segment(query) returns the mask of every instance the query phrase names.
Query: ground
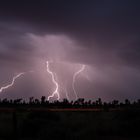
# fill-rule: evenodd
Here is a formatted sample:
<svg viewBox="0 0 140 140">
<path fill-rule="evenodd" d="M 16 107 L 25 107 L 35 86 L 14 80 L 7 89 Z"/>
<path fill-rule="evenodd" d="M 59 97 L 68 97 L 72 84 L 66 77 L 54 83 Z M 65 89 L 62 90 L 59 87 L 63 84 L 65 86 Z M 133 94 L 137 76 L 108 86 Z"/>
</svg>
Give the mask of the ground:
<svg viewBox="0 0 140 140">
<path fill-rule="evenodd" d="M 140 137 L 139 131 L 140 123 L 140 109 L 134 110 L 112 111 L 71 111 L 44 111 L 40 110 L 34 111 L 17 110 L 16 112 L 8 111 L 5 112 L 3 111 L 0 112 L 0 139 L 10 139 L 12 138 L 22 140 L 41 140 L 48 139 L 53 140 L 57 139 L 72 140 L 86 140 L 90 139 L 99 140 L 138 140 Z"/>
</svg>

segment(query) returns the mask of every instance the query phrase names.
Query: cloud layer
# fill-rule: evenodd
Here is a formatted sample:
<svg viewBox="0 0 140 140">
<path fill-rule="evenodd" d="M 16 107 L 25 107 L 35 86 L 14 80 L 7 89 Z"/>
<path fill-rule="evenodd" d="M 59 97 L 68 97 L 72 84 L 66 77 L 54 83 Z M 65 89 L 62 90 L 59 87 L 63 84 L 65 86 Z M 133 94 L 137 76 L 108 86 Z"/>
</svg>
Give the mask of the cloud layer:
<svg viewBox="0 0 140 140">
<path fill-rule="evenodd" d="M 109 100 L 114 98 L 121 99 L 127 98 L 136 99 L 140 97 L 139 93 L 140 91 L 139 85 L 140 81 L 140 43 L 139 39 L 140 35 L 140 2 L 130 0 L 126 1 L 118 0 L 106 0 L 108 1 L 100 0 L 84 0 L 76 1 L 72 0 L 68 1 L 61 0 L 59 1 L 55 0 L 49 1 L 50 0 L 42 1 L 21 1 L 14 0 L 12 1 L 6 1 L 0 2 L 0 67 L 1 65 L 0 74 L 0 85 L 2 86 L 12 76 L 16 73 L 23 71 L 35 70 L 41 74 L 36 74 L 28 79 L 33 79 L 35 76 L 39 78 L 45 73 L 45 66 L 44 62 L 49 59 L 60 62 L 60 61 L 67 62 L 69 66 L 74 65 L 83 64 L 87 65 L 88 69 L 86 72 L 90 79 L 89 83 L 80 76 L 77 85 L 77 89 L 81 96 L 89 99 L 94 98 L 101 97 L 106 100 Z M 7 91 L 7 97 L 18 97 L 20 91 Z M 30 92 L 28 96 L 33 95 L 40 95 L 39 90 L 34 90 L 32 88 L 26 92 Z M 70 79 L 76 68 L 68 70 L 65 68 L 67 73 L 69 71 L 69 75 L 67 79 Z M 27 96 L 27 95 L 21 91 L 20 95 Z M 24 89 L 28 88 L 25 83 Z M 62 64 L 62 67 L 69 67 Z M 69 91 L 72 92 L 69 84 Z M 45 95 L 45 83 L 44 85 L 44 93 Z M 41 85 L 38 89 L 42 89 Z M 36 94 L 32 93 L 36 92 Z"/>
</svg>

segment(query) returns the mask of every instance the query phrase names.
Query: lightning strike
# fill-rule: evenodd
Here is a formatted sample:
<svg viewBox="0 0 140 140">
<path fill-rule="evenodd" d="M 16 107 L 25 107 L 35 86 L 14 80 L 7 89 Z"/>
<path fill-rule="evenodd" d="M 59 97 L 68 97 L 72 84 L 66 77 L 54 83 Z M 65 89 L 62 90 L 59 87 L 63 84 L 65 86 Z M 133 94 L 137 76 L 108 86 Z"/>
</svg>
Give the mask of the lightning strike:
<svg viewBox="0 0 140 140">
<path fill-rule="evenodd" d="M 81 70 L 78 70 L 78 71 L 74 73 L 73 77 L 72 86 L 76 99 L 77 101 L 78 97 L 77 93 L 75 89 L 75 84 L 76 78 L 83 70 L 84 72 L 85 66 L 86 65 L 81 65 L 83 66 L 79 69 Z"/>
<path fill-rule="evenodd" d="M 25 74 L 26 73 L 19 73 L 19 74 L 13 77 L 12 82 L 8 85 L 0 88 L 0 93 L 4 91 L 3 90 L 7 89 L 13 86 L 17 78 L 18 78 Z"/>
<path fill-rule="evenodd" d="M 67 87 L 66 85 L 63 89 L 65 93 L 66 97 L 67 100 L 71 100 L 70 99 L 68 95 Z"/>
<path fill-rule="evenodd" d="M 58 89 L 59 91 L 59 86 L 56 80 L 55 79 L 55 74 L 50 70 L 49 65 L 49 61 L 46 62 L 47 66 L 47 72 L 51 75 L 52 81 L 56 87 L 53 93 L 51 94 L 53 95 L 48 96 L 48 100 L 50 100 L 50 98 L 53 98 L 56 94 L 57 96 L 57 100 L 61 99 L 60 98 L 60 95 Z"/>
<path fill-rule="evenodd" d="M 71 100 L 69 98 L 67 89 L 65 87 L 65 92 L 67 100 Z"/>
</svg>

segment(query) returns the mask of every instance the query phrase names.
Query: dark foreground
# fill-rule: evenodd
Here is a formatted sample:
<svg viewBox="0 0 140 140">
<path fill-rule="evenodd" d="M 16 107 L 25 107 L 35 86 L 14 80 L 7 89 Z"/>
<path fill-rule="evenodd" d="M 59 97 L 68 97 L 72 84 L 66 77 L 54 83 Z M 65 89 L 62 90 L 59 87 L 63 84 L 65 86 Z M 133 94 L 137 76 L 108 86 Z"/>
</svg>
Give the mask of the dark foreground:
<svg viewBox="0 0 140 140">
<path fill-rule="evenodd" d="M 5 108 L 0 108 L 0 140 L 9 140 L 13 139 L 24 140 L 77 140 L 92 140 L 90 139 L 97 140 L 140 140 L 140 131 L 139 133 L 140 125 L 140 109 L 136 108 L 118 109 L 114 110 L 90 109 L 56 109 L 34 108 L 30 108 L 25 110 L 21 109 Z"/>
</svg>

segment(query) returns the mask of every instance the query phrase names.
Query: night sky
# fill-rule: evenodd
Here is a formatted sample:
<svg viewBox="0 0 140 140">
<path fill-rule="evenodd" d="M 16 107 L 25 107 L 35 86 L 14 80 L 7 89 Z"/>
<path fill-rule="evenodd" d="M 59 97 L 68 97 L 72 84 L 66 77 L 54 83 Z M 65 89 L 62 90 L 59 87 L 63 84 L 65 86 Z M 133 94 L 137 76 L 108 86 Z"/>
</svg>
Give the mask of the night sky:
<svg viewBox="0 0 140 140">
<path fill-rule="evenodd" d="M 51 94 L 54 88 L 49 75 L 46 70 L 46 61 L 52 61 L 51 65 L 51 70 L 56 73 L 59 84 L 62 89 L 60 89 L 61 99 L 66 97 L 63 89 L 67 89 L 69 95 L 71 99 L 74 99 L 74 95 L 71 84 L 73 74 L 84 64 L 86 68 L 77 78 L 75 85 L 78 96 L 87 99 L 96 99 L 100 97 L 104 100 L 111 100 L 115 99 L 122 100 L 126 98 L 133 100 L 140 98 L 140 0 L 41 0 L 1 0 L 0 3 L 0 87 L 5 85 L 11 81 L 12 77 L 21 72 L 28 72 L 26 74 L 16 81 L 15 85 L 1 93 L 0 97 L 17 98 L 27 98 L 32 96 L 39 97 L 43 95 L 47 96 Z M 35 71 L 32 73 L 28 73 L 29 71 Z"/>
</svg>

